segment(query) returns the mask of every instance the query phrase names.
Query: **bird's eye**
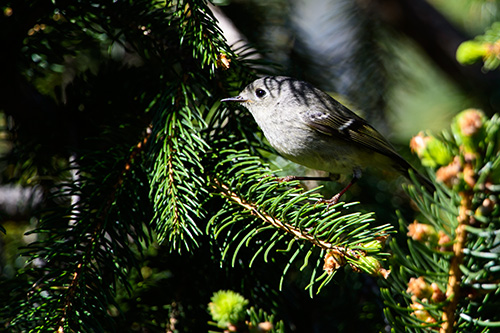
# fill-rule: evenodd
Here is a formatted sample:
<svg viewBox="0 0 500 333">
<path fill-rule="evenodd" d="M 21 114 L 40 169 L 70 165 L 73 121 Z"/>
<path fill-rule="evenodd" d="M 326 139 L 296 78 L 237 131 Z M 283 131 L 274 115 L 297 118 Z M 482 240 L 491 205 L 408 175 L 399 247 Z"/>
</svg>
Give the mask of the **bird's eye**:
<svg viewBox="0 0 500 333">
<path fill-rule="evenodd" d="M 267 93 L 265 90 L 261 89 L 256 89 L 255 94 L 258 98 L 260 98 L 264 97 Z"/>
</svg>

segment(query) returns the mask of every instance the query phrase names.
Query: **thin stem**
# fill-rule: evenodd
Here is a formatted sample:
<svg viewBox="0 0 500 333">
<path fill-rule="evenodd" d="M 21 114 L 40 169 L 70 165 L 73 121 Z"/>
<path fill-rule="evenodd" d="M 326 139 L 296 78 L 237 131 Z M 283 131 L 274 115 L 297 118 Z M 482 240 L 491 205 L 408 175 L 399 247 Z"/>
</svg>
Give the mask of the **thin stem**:
<svg viewBox="0 0 500 333">
<path fill-rule="evenodd" d="M 455 231 L 456 238 L 453 247 L 454 256 L 451 260 L 449 274 L 446 296 L 450 300 L 449 304 L 445 307 L 442 317 L 443 322 L 439 333 L 452 333 L 453 331 L 455 320 L 455 314 L 458 305 L 460 293 L 460 285 L 462 274 L 460 267 L 464 257 L 463 250 L 467 236 L 466 227 L 470 222 L 470 215 L 472 195 L 470 193 L 460 192 L 461 202 L 458 218 L 457 216 L 458 225 Z"/>
<path fill-rule="evenodd" d="M 68 312 L 72 310 L 73 300 L 79 286 L 79 282 L 84 270 L 93 257 L 91 256 L 92 252 L 96 247 L 92 246 L 96 243 L 105 224 L 104 222 L 109 211 L 116 198 L 116 193 L 123 182 L 131 167 L 131 165 L 136 157 L 144 148 L 151 134 L 150 128 L 148 126 L 144 138 L 132 150 L 130 155 L 115 183 L 113 187 L 113 191 L 106 202 L 105 207 L 99 215 L 97 223 L 93 229 L 91 239 L 81 260 L 76 266 L 65 296 L 64 305 L 62 309 L 62 315 L 57 324 L 58 332 L 64 332 L 64 328 L 67 323 Z M 76 215 L 72 215 L 69 223 L 74 224 L 77 222 Z M 76 161 L 72 160 L 72 161 L 76 166 Z M 75 184 L 79 186 L 79 182 Z M 72 200 L 74 200 L 74 196 L 72 196 Z"/>
<path fill-rule="evenodd" d="M 257 206 L 246 201 L 235 193 L 226 185 L 219 182 L 219 180 L 214 178 L 213 181 L 217 186 L 214 187 L 222 190 L 221 194 L 232 201 L 243 207 L 254 215 L 258 216 L 259 218 L 275 227 L 293 235 L 295 238 L 305 240 L 321 248 L 321 249 L 330 250 L 335 249 L 343 253 L 347 252 L 345 248 L 334 246 L 330 243 L 320 240 L 309 234 L 305 234 L 299 229 L 295 227 L 276 219 L 270 215 L 259 210 Z"/>
</svg>

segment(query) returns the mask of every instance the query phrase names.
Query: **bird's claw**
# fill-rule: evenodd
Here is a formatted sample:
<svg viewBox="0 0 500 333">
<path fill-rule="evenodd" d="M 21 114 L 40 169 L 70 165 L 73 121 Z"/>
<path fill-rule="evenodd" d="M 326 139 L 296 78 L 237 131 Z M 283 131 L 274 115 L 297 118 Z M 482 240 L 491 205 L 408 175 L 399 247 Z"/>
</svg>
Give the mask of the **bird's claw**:
<svg viewBox="0 0 500 333">
<path fill-rule="evenodd" d="M 330 199 L 319 199 L 316 203 L 315 205 L 319 204 L 323 204 L 325 203 L 327 204 L 327 208 L 329 208 L 334 205 L 337 204 L 341 196 L 341 193 L 339 193 L 335 195 Z"/>
</svg>

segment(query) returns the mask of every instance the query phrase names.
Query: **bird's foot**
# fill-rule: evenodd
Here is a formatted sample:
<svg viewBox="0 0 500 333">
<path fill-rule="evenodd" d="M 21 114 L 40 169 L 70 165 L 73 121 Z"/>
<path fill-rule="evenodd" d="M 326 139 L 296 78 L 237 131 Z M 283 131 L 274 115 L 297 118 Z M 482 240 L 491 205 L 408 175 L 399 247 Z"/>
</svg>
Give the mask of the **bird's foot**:
<svg viewBox="0 0 500 333">
<path fill-rule="evenodd" d="M 339 200 L 343 193 L 339 193 L 335 195 L 330 199 L 320 199 L 315 203 L 318 204 L 322 204 L 326 203 L 327 204 L 327 208 L 329 208 L 334 205 L 338 203 Z"/>
</svg>

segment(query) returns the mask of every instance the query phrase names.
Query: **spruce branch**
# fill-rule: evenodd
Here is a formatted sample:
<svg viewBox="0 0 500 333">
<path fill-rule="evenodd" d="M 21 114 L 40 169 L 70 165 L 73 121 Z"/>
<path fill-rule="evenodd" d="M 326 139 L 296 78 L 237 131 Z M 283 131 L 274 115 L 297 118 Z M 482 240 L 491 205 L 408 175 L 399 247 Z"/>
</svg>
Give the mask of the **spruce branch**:
<svg viewBox="0 0 500 333">
<path fill-rule="evenodd" d="M 262 244 L 256 250 L 250 262 L 251 266 L 258 255 L 263 255 L 265 262 L 271 250 L 281 244 L 286 245 L 283 251 L 290 253 L 289 261 L 284 270 L 282 278 L 291 265 L 301 257 L 304 262 L 301 269 L 309 266 L 310 257 L 318 258 L 311 276 L 311 281 L 307 288 L 312 292 L 313 284 L 323 281 L 318 291 L 329 281 L 340 267 L 348 265 L 357 272 L 362 271 L 370 274 L 386 276 L 388 272 L 382 268 L 380 262 L 384 260 L 383 244 L 391 231 L 390 225 L 373 226 L 373 213 L 347 212 L 343 211 L 351 209 L 354 203 L 340 203 L 330 207 L 317 203 L 319 197 L 315 190 L 304 191 L 295 187 L 297 182 L 280 182 L 269 176 L 269 170 L 256 157 L 249 155 L 248 151 L 227 150 L 220 153 L 216 172 L 209 177 L 214 194 L 222 198 L 226 204 L 212 219 L 207 231 L 217 238 L 226 230 L 226 238 L 224 242 L 223 257 L 227 256 L 231 248 L 234 248 L 233 263 L 242 246 L 251 247 L 251 240 L 257 237 Z M 316 278 L 316 268 L 325 271 Z M 239 221 L 246 221 L 240 227 Z"/>
<path fill-rule="evenodd" d="M 142 145 L 142 141 L 126 153 L 124 146 L 121 152 L 122 159 L 114 159 L 117 152 L 107 151 L 106 158 L 99 154 L 86 154 L 79 159 L 80 184 L 63 183 L 60 192 L 55 192 L 59 200 L 65 199 L 69 202 L 73 196 L 77 195 L 80 200 L 72 205 L 56 207 L 44 213 L 40 227 L 33 232 L 43 237 L 44 233 L 48 237 L 30 245 L 26 254 L 31 255 L 32 266 L 26 270 L 38 280 L 28 289 L 27 295 L 19 295 L 19 303 L 38 306 L 20 307 L 10 323 L 10 327 L 35 327 L 39 330 L 80 331 L 86 326 L 93 327 L 87 319 L 94 317 L 103 320 L 97 325 L 111 325 L 112 320 L 106 313 L 108 304 L 112 302 L 112 295 L 118 281 L 128 289 L 127 271 L 137 267 L 136 257 L 137 253 L 130 245 L 131 238 L 137 246 L 136 251 L 140 252 L 143 245 L 148 243 L 148 237 L 144 232 L 142 224 L 148 213 L 148 205 L 144 203 L 145 193 L 140 194 L 141 173 L 140 168 Z M 114 170 L 110 175 L 105 174 L 104 180 L 97 177 L 104 170 Z M 36 258 L 44 264 L 35 263 Z"/>
<path fill-rule="evenodd" d="M 450 132 L 444 132 L 440 138 L 421 134 L 412 140 L 412 146 L 424 163 L 436 169 L 434 178 L 440 181 L 433 196 L 421 192 L 417 187 L 409 187 L 408 192 L 424 216 L 407 226 L 404 220 L 400 220 L 402 228 L 408 229 L 406 244 L 391 241 L 393 271 L 382 294 L 387 306 L 385 314 L 395 329 L 413 328 L 416 333 L 430 328 L 445 333 L 459 331 L 477 331 L 500 326 L 497 309 L 500 303 L 497 293 L 500 289 L 498 269 L 500 261 L 498 250 L 498 192 L 492 191 L 500 173 L 500 143 L 498 139 L 500 131 L 500 121 L 497 115 L 488 120 L 480 110 L 470 109 L 459 113 L 453 121 Z"/>
<path fill-rule="evenodd" d="M 166 100 L 159 101 L 155 111 L 157 114 L 153 124 L 154 141 L 151 146 L 152 167 L 151 174 L 151 196 L 155 206 L 155 214 L 153 223 L 160 242 L 168 238 L 170 246 L 174 249 L 180 250 L 184 247 L 189 250 L 192 246 L 198 246 L 196 238 L 202 234 L 195 221 L 204 215 L 201 202 L 205 190 L 202 176 L 204 168 L 201 159 L 208 146 L 198 133 L 204 125 L 199 107 L 191 103 L 196 97 L 186 83 L 180 83 L 180 87 L 174 93 L 166 94 Z M 167 107 L 168 99 L 172 99 L 173 107 Z M 197 124 L 192 120 L 197 120 Z"/>
<path fill-rule="evenodd" d="M 165 7 L 171 10 L 170 25 L 175 27 L 175 35 L 169 43 L 173 44 L 178 52 L 176 57 L 173 53 L 168 54 L 175 66 L 167 64 L 168 77 L 163 83 L 166 87 L 159 93 L 151 108 L 153 115 L 153 142 L 151 146 L 151 197 L 155 206 L 155 215 L 152 223 L 160 243 L 167 240 L 172 249 L 179 251 L 183 249 L 190 250 L 198 246 L 202 232 L 198 225 L 199 221 L 205 217 L 205 209 L 202 203 L 207 193 L 206 180 L 204 176 L 205 170 L 202 159 L 209 148 L 210 137 L 204 136 L 203 130 L 207 128 L 206 120 L 210 117 L 209 105 L 213 104 L 213 97 L 218 58 L 221 53 L 231 55 L 231 51 L 224 41 L 224 37 L 205 1 L 182 1 L 175 3 L 170 3 Z"/>
<path fill-rule="evenodd" d="M 213 185 L 213 189 L 217 191 L 221 196 L 234 202 L 245 210 L 256 216 L 263 221 L 270 224 L 274 227 L 292 235 L 296 239 L 306 241 L 324 250 L 335 250 L 341 253 L 347 252 L 345 248 L 336 246 L 316 238 L 310 234 L 304 232 L 298 228 L 276 219 L 272 216 L 265 212 L 261 212 L 256 204 L 245 201 L 245 199 L 233 192 L 226 184 L 222 184 L 217 178 L 212 178 Z"/>
<path fill-rule="evenodd" d="M 474 40 L 472 40 L 461 42 L 456 51 L 456 60 L 463 65 L 470 65 L 483 60 L 483 70 L 488 71 L 497 69 L 500 65 L 499 54 L 500 56 L 500 23 L 494 22 L 491 27 L 486 30 L 484 35 L 476 36 Z"/>
<path fill-rule="evenodd" d="M 220 53 L 231 54 L 205 1 L 159 1 L 139 0 L 111 2 L 88 1 L 73 3 L 49 3 L 41 16 L 30 0 L 12 4 L 14 15 L 9 22 L 26 19 L 21 8 L 30 14 L 29 24 L 42 22 L 46 30 L 27 35 L 28 26 L 9 33 L 24 50 L 9 50 L 23 83 L 28 87 L 26 95 L 19 94 L 12 88 L 14 124 L 27 129 L 15 137 L 17 145 L 25 151 L 30 165 L 40 158 L 56 171 L 48 176 L 37 169 L 36 177 L 53 177 L 55 184 L 46 187 L 53 194 L 47 199 L 36 230 L 38 241 L 28 246 L 26 254 L 31 257 L 8 301 L 11 307 L 2 308 L 2 322 L 9 329 L 21 331 L 40 331 L 51 330 L 84 332 L 117 330 L 117 312 L 121 310 L 115 301 L 117 290 L 130 291 L 130 271 L 140 273 L 138 257 L 149 241 L 149 221 L 159 225 L 172 219 L 173 224 L 156 229 L 160 237 L 168 238 L 173 229 L 173 248 L 192 248 L 198 244 L 207 188 L 203 158 L 208 150 L 205 119 L 218 89 L 231 80 L 224 75 L 217 81 L 217 57 Z M 17 112 L 19 96 L 27 96 L 30 102 L 24 121 Z M 39 129 L 43 139 L 62 132 L 70 135 L 55 135 L 56 140 L 37 141 L 27 124 Z M 23 145 L 22 134 L 42 150 Z M 233 60 L 240 73 L 251 71 Z M 67 155 L 77 157 L 68 170 Z M 235 77 L 231 89 L 241 85 L 241 78 Z M 64 122 L 51 123 L 53 119 L 71 119 L 71 125 Z M 141 131 L 151 123 L 145 135 Z M 24 162 L 16 155 L 19 165 Z M 40 61 L 31 58 L 35 53 Z"/>
</svg>

